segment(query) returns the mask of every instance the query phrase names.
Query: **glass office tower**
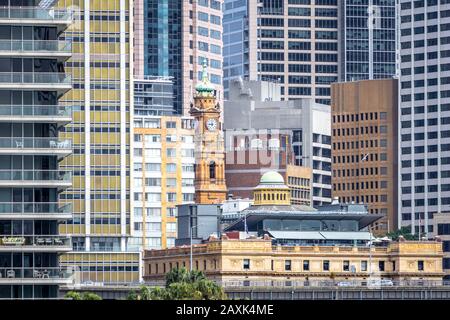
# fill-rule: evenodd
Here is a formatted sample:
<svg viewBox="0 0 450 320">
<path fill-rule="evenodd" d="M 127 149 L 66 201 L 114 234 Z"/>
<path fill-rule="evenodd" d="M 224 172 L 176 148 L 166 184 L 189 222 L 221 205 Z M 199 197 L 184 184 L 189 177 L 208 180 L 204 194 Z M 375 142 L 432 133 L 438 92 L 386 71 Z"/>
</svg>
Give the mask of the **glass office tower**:
<svg viewBox="0 0 450 320">
<path fill-rule="evenodd" d="M 240 77 L 255 80 L 275 81 L 282 84 L 282 99 L 287 100 L 303 98 L 313 98 L 317 103 L 330 104 L 330 84 L 338 80 L 338 0 L 313 0 L 303 1 L 281 0 L 246 0 L 242 1 L 224 0 L 224 90 L 226 99 L 229 91 L 230 80 Z"/>
<path fill-rule="evenodd" d="M 436 235 L 437 231 L 433 229 L 433 216 L 437 213 L 450 213 L 450 5 L 449 1 L 437 0 L 420 1 L 402 0 L 400 4 L 401 59 L 400 96 L 399 151 L 400 157 L 399 162 L 400 200 L 398 214 L 399 226 L 410 226 L 412 233 L 428 236 Z"/>
<path fill-rule="evenodd" d="M 62 41 L 57 38 L 72 22 L 70 11 L 63 9 L 56 10 L 43 4 L 40 0 L 15 1 L 11 0 L 1 0 L 0 5 L 0 299 L 26 299 L 57 298 L 59 285 L 70 283 L 71 277 L 69 270 L 59 267 L 59 255 L 72 249 L 70 237 L 59 235 L 58 227 L 61 222 L 71 218 L 71 204 L 59 204 L 59 193 L 72 185 L 71 172 L 59 170 L 59 162 L 71 153 L 71 140 L 58 138 L 62 127 L 71 121 L 70 108 L 59 104 L 59 98 L 71 88 L 71 79 L 64 71 L 64 61 L 71 56 L 71 43 L 66 40 Z"/>
<path fill-rule="evenodd" d="M 340 63 L 339 78 L 340 81 L 352 81 L 372 79 L 390 78 L 396 74 L 396 4 L 397 0 L 343 0 L 339 2 L 339 19 L 340 23 L 339 42 L 339 59 Z"/>
</svg>

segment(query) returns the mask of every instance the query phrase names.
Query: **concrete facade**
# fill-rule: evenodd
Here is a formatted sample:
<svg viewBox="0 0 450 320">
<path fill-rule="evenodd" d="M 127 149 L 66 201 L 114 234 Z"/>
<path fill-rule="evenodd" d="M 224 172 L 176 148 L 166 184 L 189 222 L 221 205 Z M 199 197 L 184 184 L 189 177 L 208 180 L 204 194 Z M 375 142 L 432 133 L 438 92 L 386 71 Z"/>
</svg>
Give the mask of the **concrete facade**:
<svg viewBox="0 0 450 320">
<path fill-rule="evenodd" d="M 275 152 L 268 150 L 276 146 L 281 151 L 290 145 L 292 149 L 287 151 L 293 153 L 294 160 L 291 164 L 312 168 L 313 174 L 313 204 L 317 206 L 326 203 L 331 203 L 331 111 L 329 106 L 317 104 L 310 99 L 305 99 L 286 101 L 279 101 L 281 85 L 275 83 L 252 81 L 241 81 L 237 80 L 231 82 L 229 95 L 230 99 L 225 102 L 224 113 L 225 147 L 228 152 L 227 156 L 227 169 L 233 170 L 233 166 L 237 164 L 238 159 L 228 157 L 237 148 L 248 146 L 259 153 L 259 157 L 270 162 L 263 167 L 268 167 L 272 166 L 271 159 L 279 159 L 275 166 L 287 160 L 283 152 Z M 258 140 L 262 135 L 269 144 L 264 148 Z M 261 165 L 251 169 L 261 174 Z M 278 141 L 270 142 L 271 137 L 276 137 Z M 246 160 L 243 164 L 252 164 Z M 230 189 L 233 184 L 230 180 Z"/>
<path fill-rule="evenodd" d="M 332 119 L 333 193 L 333 197 L 337 197 L 343 202 L 353 202 L 368 204 L 370 213 L 381 214 L 385 216 L 384 220 L 377 221 L 374 226 L 374 231 L 380 233 L 397 230 L 398 180 L 398 138 L 397 125 L 398 119 L 397 96 L 398 92 L 397 80 L 391 79 L 371 80 L 332 84 Z"/>
</svg>

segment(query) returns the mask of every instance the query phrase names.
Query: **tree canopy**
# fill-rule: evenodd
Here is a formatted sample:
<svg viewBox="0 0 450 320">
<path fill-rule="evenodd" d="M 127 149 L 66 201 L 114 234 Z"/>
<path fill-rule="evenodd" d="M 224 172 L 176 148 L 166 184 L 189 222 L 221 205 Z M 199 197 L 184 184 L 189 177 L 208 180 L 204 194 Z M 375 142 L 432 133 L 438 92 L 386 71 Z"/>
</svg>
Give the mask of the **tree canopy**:
<svg viewBox="0 0 450 320">
<path fill-rule="evenodd" d="M 164 288 L 159 287 L 151 288 L 144 286 L 140 288 L 139 292 L 131 292 L 126 299 L 133 300 L 222 300 L 227 298 L 222 288 L 213 281 L 207 279 L 203 273 L 203 272 L 195 270 L 189 272 L 185 267 L 180 269 L 171 269 L 166 275 L 166 283 Z"/>
</svg>

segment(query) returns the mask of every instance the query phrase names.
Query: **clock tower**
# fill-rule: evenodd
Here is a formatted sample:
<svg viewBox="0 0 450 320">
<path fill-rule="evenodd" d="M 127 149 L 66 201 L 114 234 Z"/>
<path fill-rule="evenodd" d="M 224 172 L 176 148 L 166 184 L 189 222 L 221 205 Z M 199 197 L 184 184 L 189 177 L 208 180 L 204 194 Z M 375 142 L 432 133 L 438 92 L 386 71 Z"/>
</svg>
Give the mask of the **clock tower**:
<svg viewBox="0 0 450 320">
<path fill-rule="evenodd" d="M 214 90 L 209 81 L 205 62 L 203 65 L 202 80 L 196 87 L 196 92 L 193 105 L 191 104 L 190 114 L 195 118 L 194 123 L 195 131 L 195 157 L 196 161 L 195 170 L 195 201 L 199 204 L 219 204 L 226 200 L 227 194 L 227 189 L 225 181 L 225 161 L 224 140 L 220 118 L 221 114 L 220 106 L 216 101 Z"/>
</svg>

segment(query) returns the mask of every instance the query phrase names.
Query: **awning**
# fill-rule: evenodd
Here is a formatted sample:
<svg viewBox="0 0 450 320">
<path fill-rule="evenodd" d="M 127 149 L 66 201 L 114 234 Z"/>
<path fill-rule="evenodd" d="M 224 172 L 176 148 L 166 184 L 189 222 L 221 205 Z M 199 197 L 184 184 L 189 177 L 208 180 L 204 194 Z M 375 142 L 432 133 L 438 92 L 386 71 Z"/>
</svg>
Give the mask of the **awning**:
<svg viewBox="0 0 450 320">
<path fill-rule="evenodd" d="M 320 232 L 323 237 L 328 240 L 370 240 L 371 238 L 370 233 L 368 232 L 328 232 L 321 231 L 323 232 Z"/>
<path fill-rule="evenodd" d="M 325 239 L 321 233 L 317 231 L 316 232 L 312 231 L 311 232 L 291 231 L 268 231 L 270 235 L 277 239 L 301 240 L 323 240 Z"/>
</svg>

